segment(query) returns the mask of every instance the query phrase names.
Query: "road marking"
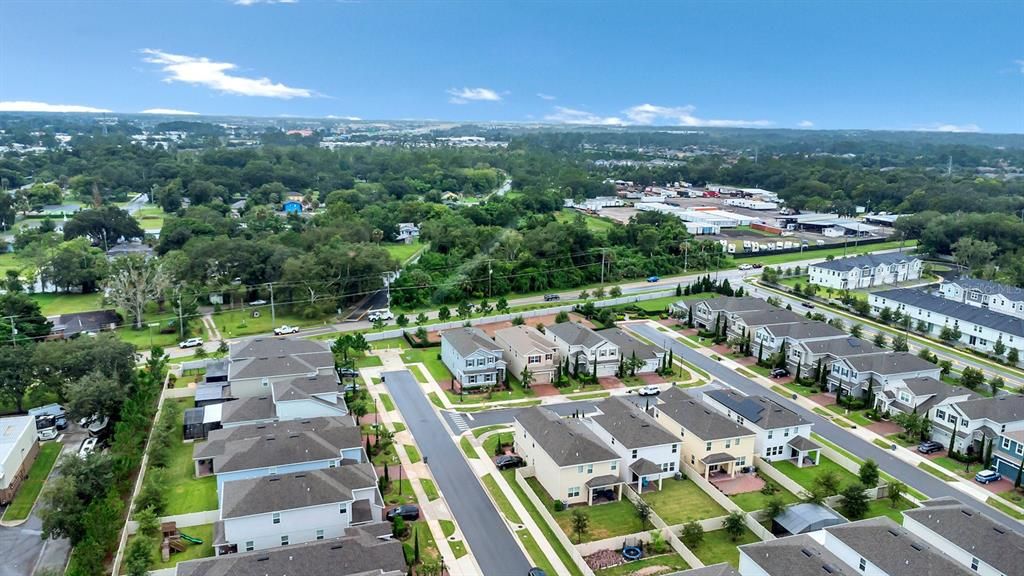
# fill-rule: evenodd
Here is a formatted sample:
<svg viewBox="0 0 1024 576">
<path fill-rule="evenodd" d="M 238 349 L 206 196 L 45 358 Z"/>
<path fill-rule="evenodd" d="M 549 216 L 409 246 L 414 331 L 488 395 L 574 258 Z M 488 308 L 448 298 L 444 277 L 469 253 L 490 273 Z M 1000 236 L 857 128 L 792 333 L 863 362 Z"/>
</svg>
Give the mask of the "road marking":
<svg viewBox="0 0 1024 576">
<path fill-rule="evenodd" d="M 455 412 L 449 412 L 450 420 L 454 423 L 457 430 L 460 434 L 469 430 L 469 427 L 465 421 L 465 419 L 461 413 Z"/>
</svg>

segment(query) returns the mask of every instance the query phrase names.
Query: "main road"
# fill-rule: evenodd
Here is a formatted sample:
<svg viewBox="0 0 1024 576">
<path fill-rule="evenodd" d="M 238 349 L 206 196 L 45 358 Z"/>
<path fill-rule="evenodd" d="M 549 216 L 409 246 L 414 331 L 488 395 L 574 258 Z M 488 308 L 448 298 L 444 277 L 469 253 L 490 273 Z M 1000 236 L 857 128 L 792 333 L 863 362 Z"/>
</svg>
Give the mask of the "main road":
<svg viewBox="0 0 1024 576">
<path fill-rule="evenodd" d="M 831 442 L 842 447 L 863 459 L 873 459 L 886 472 L 932 498 L 947 496 L 956 498 L 968 505 L 1010 526 L 1021 526 L 1019 521 L 967 495 L 920 469 L 897 458 L 889 452 L 848 432 L 815 413 L 806 409 L 783 396 L 769 392 L 763 387 L 673 339 L 665 339 L 662 333 L 647 324 L 628 325 L 628 329 L 653 342 L 664 343 L 678 356 L 695 365 L 726 385 L 748 395 L 771 395 L 774 400 L 794 411 L 814 424 L 814 431 Z"/>
<path fill-rule="evenodd" d="M 475 558 L 484 574 L 526 575 L 531 566 L 508 526 L 501 518 L 473 472 L 437 416 L 413 375 L 408 370 L 383 372 L 381 376 L 404 420 L 415 438 L 424 460 L 428 465 Z"/>
</svg>

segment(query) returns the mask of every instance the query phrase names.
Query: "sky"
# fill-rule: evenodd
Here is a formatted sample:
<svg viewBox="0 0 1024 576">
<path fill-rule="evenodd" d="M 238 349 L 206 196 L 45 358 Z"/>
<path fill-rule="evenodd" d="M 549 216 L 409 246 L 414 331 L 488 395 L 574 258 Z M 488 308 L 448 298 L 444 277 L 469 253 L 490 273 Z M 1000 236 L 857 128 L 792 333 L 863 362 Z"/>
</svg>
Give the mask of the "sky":
<svg viewBox="0 0 1024 576">
<path fill-rule="evenodd" d="M 25 110 L 144 112 L 153 111 L 227 115 L 540 122 L 579 124 L 1024 132 L 1024 2 L 579 2 L 408 2 L 305 0 L 104 1 L 4 0 L 0 3 L 0 111 Z"/>
</svg>

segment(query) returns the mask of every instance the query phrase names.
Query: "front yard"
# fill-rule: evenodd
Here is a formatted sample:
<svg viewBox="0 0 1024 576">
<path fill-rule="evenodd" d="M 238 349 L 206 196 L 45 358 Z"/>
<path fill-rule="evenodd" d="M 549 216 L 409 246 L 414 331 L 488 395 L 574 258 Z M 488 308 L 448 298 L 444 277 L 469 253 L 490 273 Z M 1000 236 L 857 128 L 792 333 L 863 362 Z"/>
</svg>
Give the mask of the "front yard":
<svg viewBox="0 0 1024 576">
<path fill-rule="evenodd" d="M 402 351 L 402 361 L 407 364 L 416 363 L 423 363 L 435 381 L 443 388 L 447 388 L 451 381 L 452 375 L 439 357 L 441 348 L 437 346 L 425 348 L 407 348 Z"/>
<path fill-rule="evenodd" d="M 648 503 L 658 516 L 670 526 L 684 523 L 694 520 L 700 520 L 727 515 L 726 510 L 720 506 L 694 482 L 689 480 L 664 479 L 661 491 L 648 492 L 643 494 L 643 500 Z"/>
</svg>

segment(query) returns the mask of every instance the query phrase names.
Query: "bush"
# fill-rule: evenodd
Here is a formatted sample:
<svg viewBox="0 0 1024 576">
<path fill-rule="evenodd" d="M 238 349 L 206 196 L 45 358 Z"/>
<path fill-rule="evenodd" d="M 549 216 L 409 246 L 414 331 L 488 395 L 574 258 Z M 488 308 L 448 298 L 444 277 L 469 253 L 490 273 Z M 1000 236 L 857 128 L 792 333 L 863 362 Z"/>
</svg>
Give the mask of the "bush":
<svg viewBox="0 0 1024 576">
<path fill-rule="evenodd" d="M 560 512 L 564 511 L 566 507 L 564 502 L 560 500 L 555 500 L 553 504 L 553 508 L 555 512 Z"/>
<path fill-rule="evenodd" d="M 405 537 L 408 532 L 408 528 L 404 520 L 401 516 L 395 516 L 392 523 L 392 530 L 394 537 L 401 539 Z"/>
</svg>

